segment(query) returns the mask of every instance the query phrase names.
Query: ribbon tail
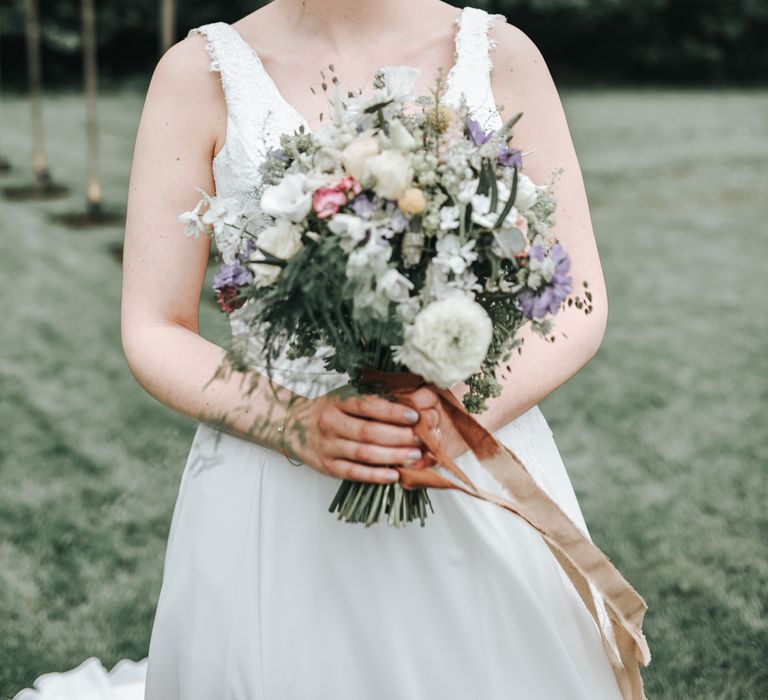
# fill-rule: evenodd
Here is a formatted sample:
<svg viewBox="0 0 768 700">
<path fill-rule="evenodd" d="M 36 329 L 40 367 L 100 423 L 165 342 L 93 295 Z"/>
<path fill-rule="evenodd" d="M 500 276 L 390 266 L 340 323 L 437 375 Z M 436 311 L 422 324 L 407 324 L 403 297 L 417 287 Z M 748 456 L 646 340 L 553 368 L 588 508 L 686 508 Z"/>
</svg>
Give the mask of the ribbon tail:
<svg viewBox="0 0 768 700">
<path fill-rule="evenodd" d="M 539 533 L 566 574 L 597 625 L 603 643 L 624 700 L 645 700 L 639 664 L 648 665 L 651 654 L 641 628 L 647 604 L 590 539 L 539 485 L 519 458 L 465 411 L 449 390 L 437 390 L 443 406 L 455 427 L 477 458 L 482 467 L 499 483 L 509 499 L 478 489 L 451 458 L 445 453 L 429 429 L 420 421 L 416 426 L 416 431 L 440 466 L 458 478 L 461 483 L 452 482 L 432 469 L 398 469 L 405 487 L 456 488 L 476 498 L 491 502 L 511 512 Z M 600 596 L 611 622 L 612 641 L 601 622 L 598 614 L 593 591 Z M 397 390 L 407 401 L 407 389 Z"/>
</svg>

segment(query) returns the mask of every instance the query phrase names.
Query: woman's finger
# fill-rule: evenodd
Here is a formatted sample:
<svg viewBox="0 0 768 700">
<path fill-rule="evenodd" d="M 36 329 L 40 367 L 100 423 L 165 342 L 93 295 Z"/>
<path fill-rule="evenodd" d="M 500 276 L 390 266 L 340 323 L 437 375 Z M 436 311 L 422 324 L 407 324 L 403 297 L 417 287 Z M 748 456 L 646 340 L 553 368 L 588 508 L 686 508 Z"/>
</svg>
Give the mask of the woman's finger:
<svg viewBox="0 0 768 700">
<path fill-rule="evenodd" d="M 383 467 L 373 467 L 343 459 L 336 459 L 331 462 L 331 467 L 333 474 L 339 478 L 365 482 L 388 484 L 395 482 L 399 479 L 399 473 L 394 469 Z"/>
<path fill-rule="evenodd" d="M 358 442 L 386 446 L 399 446 L 404 447 L 420 444 L 413 429 L 384 422 L 355 417 L 340 411 L 332 413 L 332 418 L 326 420 L 329 424 L 324 426 L 326 433 L 342 438 Z"/>
<path fill-rule="evenodd" d="M 438 395 L 431 387 L 422 387 L 409 394 L 409 399 L 413 405 L 417 410 L 421 410 L 438 406 L 440 400 Z"/>
<path fill-rule="evenodd" d="M 344 412 L 351 415 L 373 419 L 379 421 L 404 425 L 412 425 L 418 421 L 418 412 L 411 407 L 395 401 L 390 401 L 382 397 L 371 394 L 363 394 L 338 400 L 338 407 Z"/>
<path fill-rule="evenodd" d="M 436 409 L 428 409 L 421 411 L 422 417 L 426 422 L 427 426 L 431 429 L 436 428 L 440 423 L 440 412 Z"/>
<path fill-rule="evenodd" d="M 380 445 L 343 439 L 339 439 L 329 446 L 329 451 L 336 457 L 357 463 L 386 465 L 395 464 L 415 464 L 424 457 L 420 448 L 414 446 L 402 448 L 386 447 Z"/>
</svg>

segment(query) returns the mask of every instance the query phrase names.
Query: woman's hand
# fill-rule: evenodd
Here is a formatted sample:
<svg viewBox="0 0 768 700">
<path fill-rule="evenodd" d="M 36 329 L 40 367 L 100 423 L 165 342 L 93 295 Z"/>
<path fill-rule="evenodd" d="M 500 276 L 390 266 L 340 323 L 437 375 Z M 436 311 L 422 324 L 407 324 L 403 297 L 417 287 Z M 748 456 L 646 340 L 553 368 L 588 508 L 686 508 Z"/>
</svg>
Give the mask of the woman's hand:
<svg viewBox="0 0 768 700">
<path fill-rule="evenodd" d="M 437 414 L 437 426 L 433 431 L 436 439 L 445 453 L 454 460 L 469 450 L 469 446 L 459 432 L 455 428 L 451 419 L 444 407 L 442 402 L 438 401 L 434 408 Z M 426 457 L 430 466 L 436 464 L 435 460 L 429 457 Z M 461 402 L 461 396 L 454 393 L 458 401 Z"/>
<path fill-rule="evenodd" d="M 421 442 L 412 428 L 419 418 L 418 412 L 431 428 L 437 428 L 439 419 L 437 394 L 428 387 L 419 388 L 410 395 L 416 410 L 404 404 L 371 394 L 351 394 L 347 386 L 314 399 L 302 398 L 294 401 L 288 409 L 282 447 L 319 472 L 339 478 L 374 483 L 391 483 L 399 479 L 398 471 L 385 465 L 400 465 L 410 468 L 423 468 L 435 463 L 423 454 Z"/>
</svg>

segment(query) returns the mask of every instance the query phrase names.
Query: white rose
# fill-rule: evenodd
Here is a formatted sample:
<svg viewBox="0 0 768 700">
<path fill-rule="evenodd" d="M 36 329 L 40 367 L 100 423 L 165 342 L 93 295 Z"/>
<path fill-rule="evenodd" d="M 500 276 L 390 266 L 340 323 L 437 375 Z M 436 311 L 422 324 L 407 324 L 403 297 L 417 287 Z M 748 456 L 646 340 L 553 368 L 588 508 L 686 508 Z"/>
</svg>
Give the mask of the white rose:
<svg viewBox="0 0 768 700">
<path fill-rule="evenodd" d="M 344 148 L 341 158 L 345 171 L 358 180 L 362 178 L 365 166 L 368 159 L 379 153 L 379 144 L 377 139 L 370 135 L 358 137 Z"/>
<path fill-rule="evenodd" d="M 521 173 L 518 176 L 515 205 L 519 210 L 527 210 L 535 204 L 538 198 L 538 188 L 529 177 Z"/>
<path fill-rule="evenodd" d="M 307 177 L 302 173 L 287 173 L 278 184 L 267 187 L 262 193 L 261 205 L 264 212 L 276 218 L 286 218 L 294 222 L 302 222 L 310 212 L 312 204 L 312 192 L 307 189 Z"/>
<path fill-rule="evenodd" d="M 274 225 L 267 227 L 258 235 L 256 244 L 260 250 L 254 251 L 249 258 L 249 267 L 254 276 L 254 282 L 258 287 L 274 284 L 282 270 L 282 266 L 259 263 L 265 259 L 261 250 L 279 259 L 288 260 L 295 256 L 303 247 L 301 236 L 301 227 L 284 219 L 279 219 Z"/>
<path fill-rule="evenodd" d="M 408 158 L 399 151 L 387 150 L 377 155 L 372 157 L 367 160 L 363 179 L 374 178 L 373 188 L 377 195 L 386 199 L 396 200 L 409 185 L 412 177 L 412 168 Z"/>
<path fill-rule="evenodd" d="M 429 304 L 417 314 L 412 325 L 405 328 L 405 344 L 394 348 L 395 360 L 402 363 L 410 370 L 439 387 L 448 389 L 479 371 L 488 351 L 492 337 L 492 322 L 482 306 L 469 298 L 457 294 Z"/>
</svg>

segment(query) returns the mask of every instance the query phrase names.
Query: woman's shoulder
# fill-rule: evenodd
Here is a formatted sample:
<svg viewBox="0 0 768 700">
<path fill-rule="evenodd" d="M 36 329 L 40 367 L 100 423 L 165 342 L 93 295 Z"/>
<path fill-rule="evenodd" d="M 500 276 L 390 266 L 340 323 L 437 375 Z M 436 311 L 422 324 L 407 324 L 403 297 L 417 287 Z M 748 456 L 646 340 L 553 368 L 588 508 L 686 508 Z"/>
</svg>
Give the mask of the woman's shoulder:
<svg viewBox="0 0 768 700">
<path fill-rule="evenodd" d="M 504 15 L 492 15 L 488 32 L 493 58 L 494 65 L 500 65 L 520 73 L 546 69 L 546 63 L 540 50 L 531 37 L 520 28 L 512 23 Z"/>
<path fill-rule="evenodd" d="M 145 111 L 155 119 L 158 124 L 183 124 L 186 129 L 197 134 L 199 143 L 214 150 L 221 139 L 226 121 L 226 103 L 219 73 L 213 71 L 214 66 L 204 36 L 192 34 L 172 45 L 161 57 L 154 68 L 145 99 Z"/>
<path fill-rule="evenodd" d="M 532 115 L 542 114 L 552 110 L 559 110 L 561 106 L 557 89 L 545 59 L 535 42 L 522 29 L 507 21 L 492 21 L 488 33 L 491 48 L 492 86 L 497 102 L 512 109 L 507 117 L 524 108 Z"/>
<path fill-rule="evenodd" d="M 195 105 L 221 93 L 220 77 L 215 73 L 208 37 L 203 33 L 198 31 L 200 27 L 191 30 L 189 34 L 166 50 L 157 63 L 152 76 L 151 86 L 159 86 L 173 94 L 187 97 L 188 104 Z"/>
</svg>

